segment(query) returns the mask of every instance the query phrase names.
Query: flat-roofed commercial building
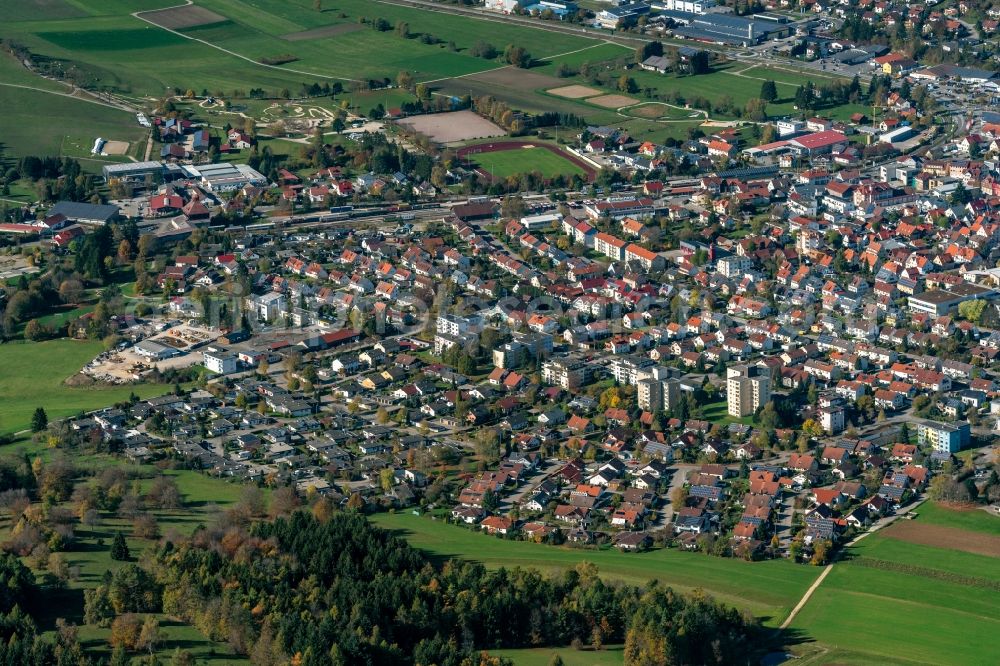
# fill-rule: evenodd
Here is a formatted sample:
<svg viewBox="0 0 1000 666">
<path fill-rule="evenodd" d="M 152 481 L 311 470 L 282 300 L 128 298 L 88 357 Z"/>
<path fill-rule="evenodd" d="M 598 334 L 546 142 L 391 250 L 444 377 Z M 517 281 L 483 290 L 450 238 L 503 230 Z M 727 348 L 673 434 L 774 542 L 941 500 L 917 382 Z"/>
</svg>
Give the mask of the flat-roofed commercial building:
<svg viewBox="0 0 1000 666">
<path fill-rule="evenodd" d="M 944 315 L 956 308 L 963 302 L 973 300 L 995 300 L 998 294 L 996 290 L 970 283 L 964 283 L 950 287 L 946 290 L 940 289 L 932 290 L 908 297 L 908 306 L 913 311 L 927 314 L 935 317 Z"/>
<path fill-rule="evenodd" d="M 200 184 L 208 190 L 214 192 L 220 192 L 236 190 L 248 185 L 265 186 L 269 183 L 267 178 L 248 165 L 240 164 L 218 163 L 214 164 L 193 166 L 182 166 L 182 168 L 191 178 L 200 180 Z"/>
<path fill-rule="evenodd" d="M 164 171 L 164 164 L 154 161 L 145 161 L 143 162 L 112 164 L 108 164 L 102 167 L 102 174 L 106 180 L 115 179 L 130 182 L 140 182 L 145 181 L 149 177 L 154 179 L 163 175 Z"/>
</svg>

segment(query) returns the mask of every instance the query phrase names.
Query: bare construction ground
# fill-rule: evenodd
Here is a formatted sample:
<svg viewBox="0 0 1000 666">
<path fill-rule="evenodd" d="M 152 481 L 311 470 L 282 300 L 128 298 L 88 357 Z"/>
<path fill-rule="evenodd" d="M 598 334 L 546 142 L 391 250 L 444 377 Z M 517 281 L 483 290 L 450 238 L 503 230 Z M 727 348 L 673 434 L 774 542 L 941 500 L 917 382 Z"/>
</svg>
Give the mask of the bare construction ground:
<svg viewBox="0 0 1000 666">
<path fill-rule="evenodd" d="M 129 142 L 121 141 L 116 141 L 108 140 L 104 145 L 102 151 L 104 155 L 126 155 L 129 148 Z"/>
<path fill-rule="evenodd" d="M 629 110 L 629 114 L 645 118 L 653 119 L 658 118 L 664 114 L 666 110 L 665 107 L 654 105 L 642 105 Z"/>
<path fill-rule="evenodd" d="M 486 138 L 507 135 L 501 127 L 471 111 L 462 111 L 414 116 L 399 120 L 398 124 L 424 135 L 439 143 L 445 144 L 465 141 L 473 139 Z"/>
<path fill-rule="evenodd" d="M 588 103 L 596 105 L 605 108 L 615 109 L 636 104 L 640 100 L 621 95 L 610 94 L 597 97 L 592 97 L 585 100 Z"/>
<path fill-rule="evenodd" d="M 308 30 L 282 35 L 281 38 L 288 41 L 302 41 L 337 36 L 365 29 L 363 25 L 352 23 L 345 23 L 316 28 Z"/>
<path fill-rule="evenodd" d="M 550 89 L 545 92 L 553 95 L 570 99 L 580 99 L 600 95 L 602 91 L 587 86 L 579 85 L 569 85 Z"/>
<path fill-rule="evenodd" d="M 226 21 L 225 17 L 200 6 L 190 5 L 150 11 L 139 13 L 140 17 L 164 28 L 175 30 L 190 28 Z"/>
</svg>

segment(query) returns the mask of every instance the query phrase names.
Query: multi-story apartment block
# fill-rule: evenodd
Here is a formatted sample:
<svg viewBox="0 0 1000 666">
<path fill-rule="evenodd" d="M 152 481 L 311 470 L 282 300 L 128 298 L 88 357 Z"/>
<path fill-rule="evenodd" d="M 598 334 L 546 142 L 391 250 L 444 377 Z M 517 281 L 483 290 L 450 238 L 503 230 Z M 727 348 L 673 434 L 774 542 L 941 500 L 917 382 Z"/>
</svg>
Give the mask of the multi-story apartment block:
<svg viewBox="0 0 1000 666">
<path fill-rule="evenodd" d="M 738 418 L 750 415 L 770 400 L 770 379 L 759 367 L 742 365 L 727 369 L 727 392 L 728 414 Z"/>
</svg>

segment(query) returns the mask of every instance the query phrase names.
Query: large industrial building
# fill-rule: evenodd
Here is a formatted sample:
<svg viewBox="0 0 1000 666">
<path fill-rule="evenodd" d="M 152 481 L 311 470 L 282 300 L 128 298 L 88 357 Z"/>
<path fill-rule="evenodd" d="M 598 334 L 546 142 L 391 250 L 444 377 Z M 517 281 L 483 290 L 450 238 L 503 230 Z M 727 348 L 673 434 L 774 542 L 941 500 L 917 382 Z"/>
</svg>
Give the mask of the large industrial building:
<svg viewBox="0 0 1000 666">
<path fill-rule="evenodd" d="M 747 18 L 729 14 L 715 13 L 700 14 L 674 10 L 664 10 L 659 15 L 670 19 L 679 25 L 673 30 L 676 36 L 704 42 L 741 46 L 749 46 L 762 43 L 767 40 L 788 37 L 793 33 L 794 27 L 785 17 L 767 18 Z"/>
<path fill-rule="evenodd" d="M 264 186 L 268 184 L 267 178 L 249 166 L 243 164 L 217 163 L 213 164 L 193 166 L 185 165 L 180 166 L 188 177 L 200 181 L 200 185 L 209 191 L 216 192 L 222 192 L 236 190 L 248 185 Z"/>
<path fill-rule="evenodd" d="M 145 161 L 143 162 L 108 164 L 102 167 L 102 171 L 103 177 L 107 180 L 115 179 L 130 182 L 143 182 L 148 177 L 156 178 L 163 175 L 164 167 L 162 163 L 155 161 Z"/>
<path fill-rule="evenodd" d="M 119 209 L 116 205 L 102 204 L 93 204 L 80 202 L 60 201 L 49 210 L 47 215 L 51 218 L 61 215 L 70 221 L 85 225 L 98 226 L 107 224 L 115 220 L 119 213 Z"/>
</svg>

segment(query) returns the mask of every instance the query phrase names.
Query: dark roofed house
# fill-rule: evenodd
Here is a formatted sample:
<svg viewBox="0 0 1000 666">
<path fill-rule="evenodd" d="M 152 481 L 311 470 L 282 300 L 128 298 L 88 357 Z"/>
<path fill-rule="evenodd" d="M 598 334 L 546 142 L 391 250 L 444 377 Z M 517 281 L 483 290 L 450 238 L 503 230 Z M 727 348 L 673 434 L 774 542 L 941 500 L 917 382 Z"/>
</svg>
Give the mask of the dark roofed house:
<svg viewBox="0 0 1000 666">
<path fill-rule="evenodd" d="M 452 212 L 460 221 L 467 221 L 487 219 L 491 219 L 495 216 L 496 210 L 496 206 L 488 201 L 483 203 L 470 203 L 457 205 L 452 208 Z"/>
</svg>

